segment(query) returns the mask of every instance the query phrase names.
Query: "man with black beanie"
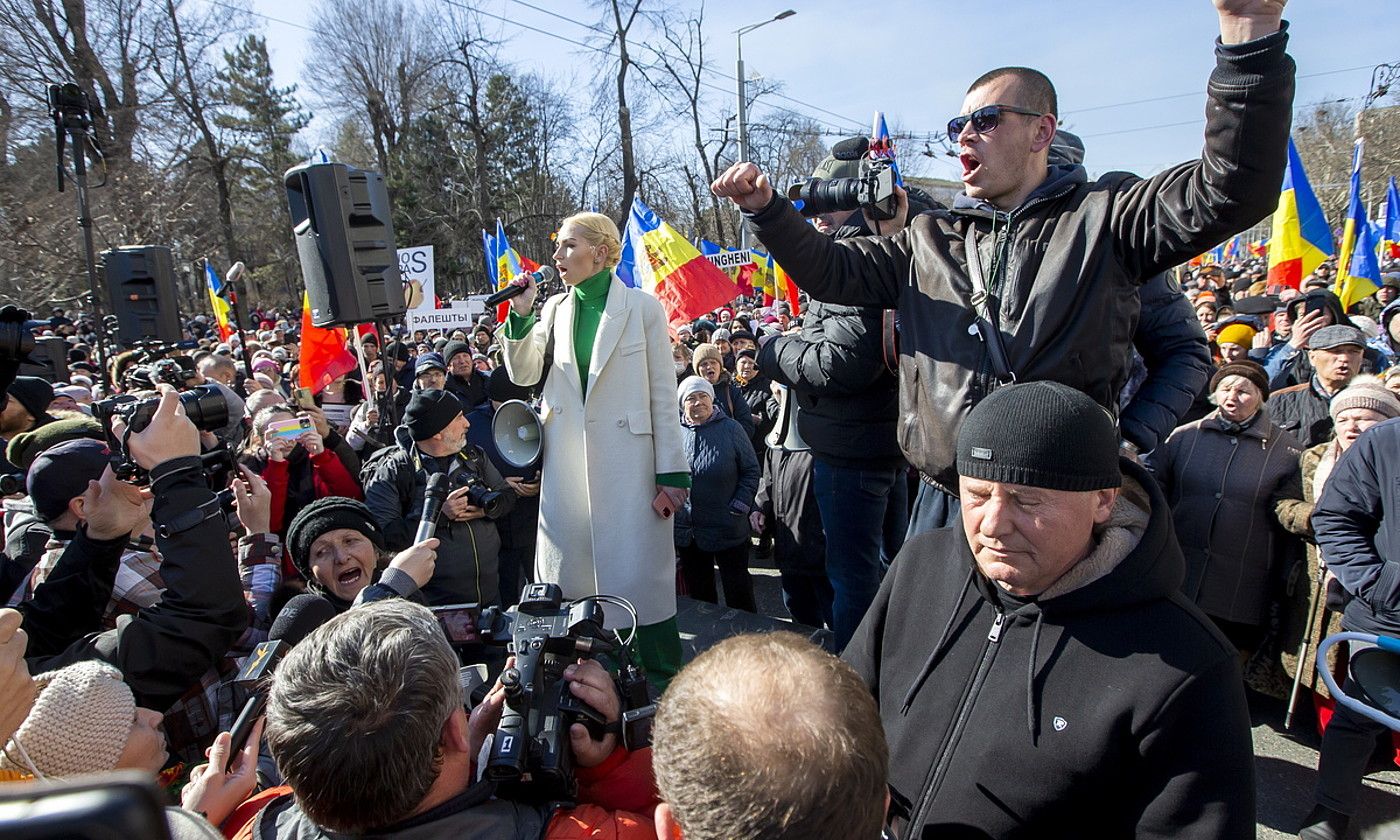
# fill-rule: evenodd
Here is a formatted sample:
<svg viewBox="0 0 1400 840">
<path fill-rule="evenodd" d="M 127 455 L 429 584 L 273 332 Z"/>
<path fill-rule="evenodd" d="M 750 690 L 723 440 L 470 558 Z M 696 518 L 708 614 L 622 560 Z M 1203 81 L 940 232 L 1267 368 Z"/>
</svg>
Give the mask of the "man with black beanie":
<svg viewBox="0 0 1400 840">
<path fill-rule="evenodd" d="M 485 403 L 488 398 L 486 377 L 473 366 L 473 348 L 464 341 L 447 341 L 441 354 L 447 366 L 447 377 L 444 389 L 456 395 L 466 411 L 472 411 Z"/>
<path fill-rule="evenodd" d="M 890 748 L 891 815 L 899 836 L 1251 838 L 1256 825 L 1250 724 L 1234 648 L 1179 591 L 1185 567 L 1165 498 L 1143 468 L 1119 455 L 1119 434 L 1107 411 L 1082 392 L 1057 382 L 1009 385 L 990 394 L 970 412 L 957 435 L 956 458 L 961 516 L 952 526 L 910 538 L 844 655 L 877 699 Z"/>
<path fill-rule="evenodd" d="M 484 508 L 472 503 L 471 492 L 499 493 L 498 507 L 491 510 L 496 520 L 507 515 L 517 496 L 480 448 L 467 443 L 468 420 L 457 397 L 441 389 L 415 391 L 405 410 L 402 423 L 395 431 L 397 447 L 380 457 L 364 487 L 366 504 L 382 530 L 386 548 L 398 552 L 410 546 L 422 516 L 425 490 L 430 475 L 448 473 L 451 490 L 442 508 L 435 536 L 440 540 L 435 573 L 422 589 L 424 597 L 432 606 L 458 603 L 499 604 L 498 556 L 501 544 L 497 526 Z"/>
</svg>

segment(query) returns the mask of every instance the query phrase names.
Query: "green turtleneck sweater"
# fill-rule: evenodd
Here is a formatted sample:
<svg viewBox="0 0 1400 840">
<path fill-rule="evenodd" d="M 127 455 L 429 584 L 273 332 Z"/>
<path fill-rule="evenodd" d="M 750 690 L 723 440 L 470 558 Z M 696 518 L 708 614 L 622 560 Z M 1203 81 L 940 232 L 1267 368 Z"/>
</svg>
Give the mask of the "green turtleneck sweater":
<svg viewBox="0 0 1400 840">
<path fill-rule="evenodd" d="M 572 287 L 571 292 L 575 302 L 573 332 L 575 360 L 579 373 L 581 391 L 586 401 L 590 366 L 597 334 L 606 304 L 612 276 L 611 269 L 605 269 Z M 505 337 L 511 340 L 521 340 L 530 332 L 537 320 L 535 315 L 520 316 L 512 308 L 508 314 L 505 326 Z M 656 483 L 666 486 L 687 488 L 691 485 L 689 472 L 657 474 Z"/>
</svg>

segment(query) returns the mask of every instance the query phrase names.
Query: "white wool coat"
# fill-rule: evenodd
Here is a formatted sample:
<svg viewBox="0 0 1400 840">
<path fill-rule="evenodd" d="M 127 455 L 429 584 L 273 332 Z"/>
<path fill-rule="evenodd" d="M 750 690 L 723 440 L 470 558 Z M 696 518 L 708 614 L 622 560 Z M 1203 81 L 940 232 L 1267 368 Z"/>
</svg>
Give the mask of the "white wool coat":
<svg viewBox="0 0 1400 840">
<path fill-rule="evenodd" d="M 658 474 L 690 471 L 682 446 L 673 359 L 664 310 L 656 298 L 624 285 L 614 274 L 592 352 L 585 400 L 572 341 L 576 301 L 569 292 L 550 298 L 529 334 L 519 340 L 501 339 L 505 364 L 513 382 L 529 385 L 538 381 L 542 371 L 548 334 L 554 333 L 553 362 L 544 388 L 540 410 L 544 447 L 536 569 L 537 580 L 559 583 L 567 599 L 603 593 L 626 597 L 638 609 L 640 624 L 656 624 L 676 615 L 673 520 L 660 518 L 652 508 Z M 625 626 L 628 620 L 622 609 L 604 604 L 609 627 Z"/>
</svg>

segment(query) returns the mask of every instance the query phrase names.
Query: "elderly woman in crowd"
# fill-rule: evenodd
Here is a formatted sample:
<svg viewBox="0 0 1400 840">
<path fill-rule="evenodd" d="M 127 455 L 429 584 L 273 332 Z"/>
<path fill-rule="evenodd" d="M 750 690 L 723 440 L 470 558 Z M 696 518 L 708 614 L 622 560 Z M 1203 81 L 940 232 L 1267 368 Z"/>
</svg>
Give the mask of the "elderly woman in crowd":
<svg viewBox="0 0 1400 840">
<path fill-rule="evenodd" d="M 1294 564 L 1287 577 L 1287 611 L 1281 649 L 1282 663 L 1290 678 L 1301 668 L 1300 684 L 1311 689 L 1318 710 L 1331 709 L 1332 702 L 1325 685 L 1317 674 L 1315 658 L 1310 655 L 1299 660 L 1296 655 L 1304 638 L 1309 640 L 1308 651 L 1315 651 L 1322 638 L 1341 631 L 1341 617 L 1347 596 L 1338 581 L 1328 572 L 1316 546 L 1311 521 L 1313 510 L 1338 460 L 1366 430 L 1383 421 L 1400 416 L 1400 399 L 1377 377 L 1362 374 L 1330 400 L 1329 411 L 1334 422 L 1336 437 L 1303 451 L 1300 459 L 1303 502 L 1293 507 L 1283 519 L 1285 528 L 1308 542 L 1307 559 Z M 1338 645 L 1329 650 L 1329 664 L 1341 682 L 1345 671 L 1344 646 Z M 1320 715 L 1319 724 L 1325 724 L 1326 715 Z M 1314 603 L 1321 605 L 1310 611 Z"/>
<path fill-rule="evenodd" d="M 1200 420 L 1179 427 L 1146 459 L 1172 508 L 1177 536 L 1188 567 L 1182 591 L 1206 613 L 1246 658 L 1264 639 L 1284 533 L 1279 528 L 1280 511 L 1302 498 L 1298 441 L 1270 421 L 1264 408 L 1268 379 L 1260 365 L 1244 361 L 1221 366 L 1210 381 L 1211 400 L 1218 408 Z"/>
<path fill-rule="evenodd" d="M 718 604 L 714 573 L 718 566 L 727 606 L 756 612 L 753 583 L 748 570 L 749 520 L 761 472 L 749 436 L 742 427 L 715 404 L 713 386 L 704 379 L 693 375 L 680 384 L 678 391 L 682 417 L 683 443 L 691 467 L 692 493 L 685 507 L 678 513 L 675 534 L 683 579 L 691 597 Z M 747 410 L 747 404 L 739 402 L 741 410 Z"/>
<path fill-rule="evenodd" d="M 754 433 L 754 422 L 743 393 L 740 387 L 724 364 L 721 350 L 717 345 L 710 343 L 702 343 L 694 349 L 692 360 L 694 372 L 713 386 L 715 403 L 721 407 L 727 416 L 737 421 L 743 428 L 747 436 L 752 437 Z"/>
<path fill-rule="evenodd" d="M 288 528 L 287 547 L 292 563 L 308 584 L 309 589 L 327 599 L 338 612 L 343 612 L 356 603 L 395 597 L 412 598 L 433 577 L 438 541 L 435 537 L 413 545 L 391 558 L 385 550 L 382 534 L 369 509 L 363 502 L 349 498 L 332 496 L 318 499 L 298 513 Z"/>
<path fill-rule="evenodd" d="M 499 335 L 510 380 L 524 386 L 542 385 L 541 418 L 544 448 L 536 570 L 538 581 L 558 583 L 569 599 L 602 593 L 625 597 L 637 607 L 639 627 L 636 637 L 637 652 L 654 685 L 662 686 L 680 669 L 682 654 L 676 616 L 673 523 L 663 512 L 681 507 L 691 482 L 682 446 L 666 314 L 656 297 L 624 285 L 614 272 L 622 251 L 616 223 L 598 213 L 581 213 L 564 220 L 557 234 L 553 261 L 567 291 L 548 299 L 537 316 L 532 309 L 538 293 L 533 277 L 524 273 L 511 282 L 526 290 L 511 300 L 511 312 Z M 607 612 L 613 627 L 627 620 L 617 609 Z"/>
</svg>

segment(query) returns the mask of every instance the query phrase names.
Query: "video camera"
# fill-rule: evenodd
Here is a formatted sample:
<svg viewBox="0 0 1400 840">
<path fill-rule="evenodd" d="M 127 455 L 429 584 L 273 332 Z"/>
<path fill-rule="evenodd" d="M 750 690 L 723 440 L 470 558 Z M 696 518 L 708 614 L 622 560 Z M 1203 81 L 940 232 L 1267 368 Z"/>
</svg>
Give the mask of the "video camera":
<svg viewBox="0 0 1400 840">
<path fill-rule="evenodd" d="M 648 694 L 646 680 L 631 659 L 627 645 L 616 632 L 604 630 L 603 602 L 615 603 L 628 610 L 636 627 L 635 609 L 625 599 L 601 594 L 565 603 L 559 586 L 550 582 L 526 585 L 519 604 L 504 610 L 491 606 L 481 611 L 477 625 L 480 641 L 505 645 L 516 657 L 514 666 L 503 671 L 500 679 L 505 691 L 505 707 L 492 744 L 484 775 L 519 797 L 551 801 L 572 800 L 577 790 L 568 732 L 574 723 L 583 723 L 596 739 L 612 732 L 621 736 L 624 745 L 633 751 L 649 744 L 655 707 Z M 580 658 L 593 658 L 608 654 L 619 666 L 615 682 L 622 701 L 621 721 L 611 726 L 606 725 L 600 712 L 573 696 L 562 673 Z"/>
<path fill-rule="evenodd" d="M 863 209 L 873 218 L 881 221 L 893 219 L 897 212 L 897 198 L 894 193 L 896 182 L 896 171 L 892 160 L 883 158 L 875 159 L 870 156 L 870 142 L 867 138 L 857 137 L 841 141 L 832 148 L 832 155 L 839 161 L 859 161 L 859 176 L 852 178 L 811 178 L 794 183 L 788 190 L 787 197 L 795 203 L 803 216 L 810 217 L 833 212 Z"/>
</svg>

